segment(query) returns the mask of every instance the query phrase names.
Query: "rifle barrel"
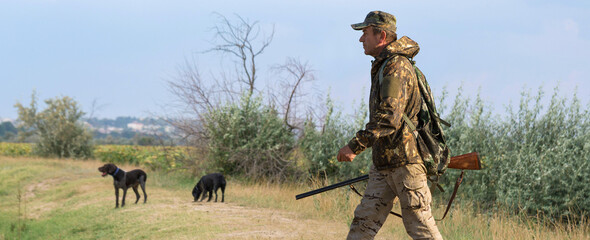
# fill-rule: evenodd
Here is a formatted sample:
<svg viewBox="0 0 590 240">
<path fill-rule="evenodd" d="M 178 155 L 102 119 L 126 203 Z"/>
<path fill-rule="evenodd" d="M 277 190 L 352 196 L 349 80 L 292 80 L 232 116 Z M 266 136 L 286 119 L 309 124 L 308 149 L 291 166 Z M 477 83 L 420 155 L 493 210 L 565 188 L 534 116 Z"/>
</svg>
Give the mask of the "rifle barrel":
<svg viewBox="0 0 590 240">
<path fill-rule="evenodd" d="M 364 175 L 359 177 L 341 182 L 331 185 L 321 188 L 307 192 L 297 195 L 296 196 L 296 200 L 297 200 L 310 196 L 327 191 L 344 186 L 352 184 L 358 182 L 363 181 L 368 179 L 369 177 L 368 175 Z"/>
<path fill-rule="evenodd" d="M 479 155 L 476 151 L 471 153 L 451 157 L 448 168 L 459 169 L 477 170 L 481 169 L 481 162 L 479 158 Z M 359 177 L 341 182 L 318 189 L 303 193 L 296 196 L 296 200 L 334 189 L 351 184 L 362 181 L 366 180 L 370 177 L 368 175 L 364 175 Z"/>
</svg>

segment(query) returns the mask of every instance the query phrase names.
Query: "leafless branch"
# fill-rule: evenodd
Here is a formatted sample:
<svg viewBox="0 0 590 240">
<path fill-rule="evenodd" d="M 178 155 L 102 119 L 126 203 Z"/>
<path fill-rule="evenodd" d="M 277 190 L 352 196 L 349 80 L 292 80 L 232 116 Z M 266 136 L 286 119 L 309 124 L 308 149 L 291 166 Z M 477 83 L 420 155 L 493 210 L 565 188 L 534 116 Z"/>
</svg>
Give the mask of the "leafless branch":
<svg viewBox="0 0 590 240">
<path fill-rule="evenodd" d="M 91 106 L 90 111 L 88 114 L 88 117 L 89 119 L 94 117 L 94 114 L 102 109 L 107 105 L 105 104 L 103 104 L 99 105 L 97 99 L 93 99 Z"/>
<path fill-rule="evenodd" d="M 302 129 L 302 119 L 298 117 L 295 111 L 298 107 L 297 100 L 307 95 L 302 89 L 303 84 L 314 81 L 315 79 L 313 71 L 306 61 L 304 64 L 300 60 L 292 58 L 288 58 L 284 64 L 274 67 L 274 69 L 287 74 L 282 81 L 282 88 L 285 92 L 281 92 L 284 99 L 284 101 L 282 105 L 284 110 L 284 114 L 283 118 L 284 122 L 291 130 L 296 129 Z M 272 97 L 276 99 L 278 97 L 274 96 Z M 298 124 L 297 121 L 301 121 Z"/>
<path fill-rule="evenodd" d="M 252 94 L 256 89 L 255 85 L 257 78 L 256 58 L 269 46 L 274 35 L 274 27 L 269 37 L 264 37 L 261 41 L 261 45 L 257 47 L 253 43 L 257 41 L 261 31 L 257 21 L 250 22 L 237 15 L 236 16 L 238 20 L 236 23 L 232 23 L 224 16 L 220 14 L 217 14 L 222 23 L 214 27 L 216 42 L 222 42 L 205 52 L 211 52 L 213 51 L 227 53 L 237 57 L 242 72 L 238 74 L 238 81 L 247 85 L 249 94 Z"/>
</svg>

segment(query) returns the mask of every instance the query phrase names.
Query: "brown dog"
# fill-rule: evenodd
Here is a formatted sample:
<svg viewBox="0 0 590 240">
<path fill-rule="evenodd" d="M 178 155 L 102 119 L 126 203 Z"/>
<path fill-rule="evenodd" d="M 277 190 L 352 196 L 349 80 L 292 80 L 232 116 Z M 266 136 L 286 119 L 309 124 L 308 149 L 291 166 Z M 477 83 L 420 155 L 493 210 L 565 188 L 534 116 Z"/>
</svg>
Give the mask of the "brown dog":
<svg viewBox="0 0 590 240">
<path fill-rule="evenodd" d="M 112 176 L 114 180 L 114 184 L 116 199 L 116 208 L 120 207 L 119 206 L 119 188 L 123 189 L 123 193 L 121 207 L 124 207 L 127 189 L 130 187 L 132 187 L 136 195 L 136 205 L 140 197 L 137 187 L 140 185 L 144 195 L 144 204 L 147 200 L 147 195 L 145 191 L 145 183 L 147 178 L 147 174 L 143 170 L 137 169 L 127 172 L 126 172 L 119 168 L 115 164 L 109 163 L 98 168 L 104 178 L 108 174 Z"/>
</svg>

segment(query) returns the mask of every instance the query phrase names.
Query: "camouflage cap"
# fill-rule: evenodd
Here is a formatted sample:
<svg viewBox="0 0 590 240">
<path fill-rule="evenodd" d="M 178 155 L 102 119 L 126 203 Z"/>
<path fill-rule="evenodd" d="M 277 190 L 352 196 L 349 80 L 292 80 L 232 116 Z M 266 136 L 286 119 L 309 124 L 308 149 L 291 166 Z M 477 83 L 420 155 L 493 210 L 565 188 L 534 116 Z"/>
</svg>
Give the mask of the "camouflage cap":
<svg viewBox="0 0 590 240">
<path fill-rule="evenodd" d="M 352 28 L 355 30 L 361 30 L 369 26 L 375 26 L 380 27 L 384 29 L 388 29 L 394 32 L 396 32 L 396 17 L 391 14 L 385 12 L 379 11 L 373 11 L 369 13 L 368 13 L 364 21 L 364 22 L 359 23 L 355 24 L 351 24 Z"/>
</svg>

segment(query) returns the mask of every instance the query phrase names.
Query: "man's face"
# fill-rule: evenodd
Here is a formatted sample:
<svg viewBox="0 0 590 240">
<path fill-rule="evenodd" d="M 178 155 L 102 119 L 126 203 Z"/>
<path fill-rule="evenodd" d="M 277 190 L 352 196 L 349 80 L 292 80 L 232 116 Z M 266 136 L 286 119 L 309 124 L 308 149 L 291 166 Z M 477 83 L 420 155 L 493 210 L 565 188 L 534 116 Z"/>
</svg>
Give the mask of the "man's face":
<svg viewBox="0 0 590 240">
<path fill-rule="evenodd" d="M 360 37 L 359 41 L 363 43 L 364 53 L 367 55 L 374 56 L 372 57 L 377 57 L 382 49 L 382 46 L 380 38 L 381 34 L 374 34 L 373 32 L 373 28 L 372 26 L 368 26 L 362 30 L 364 34 Z"/>
</svg>

